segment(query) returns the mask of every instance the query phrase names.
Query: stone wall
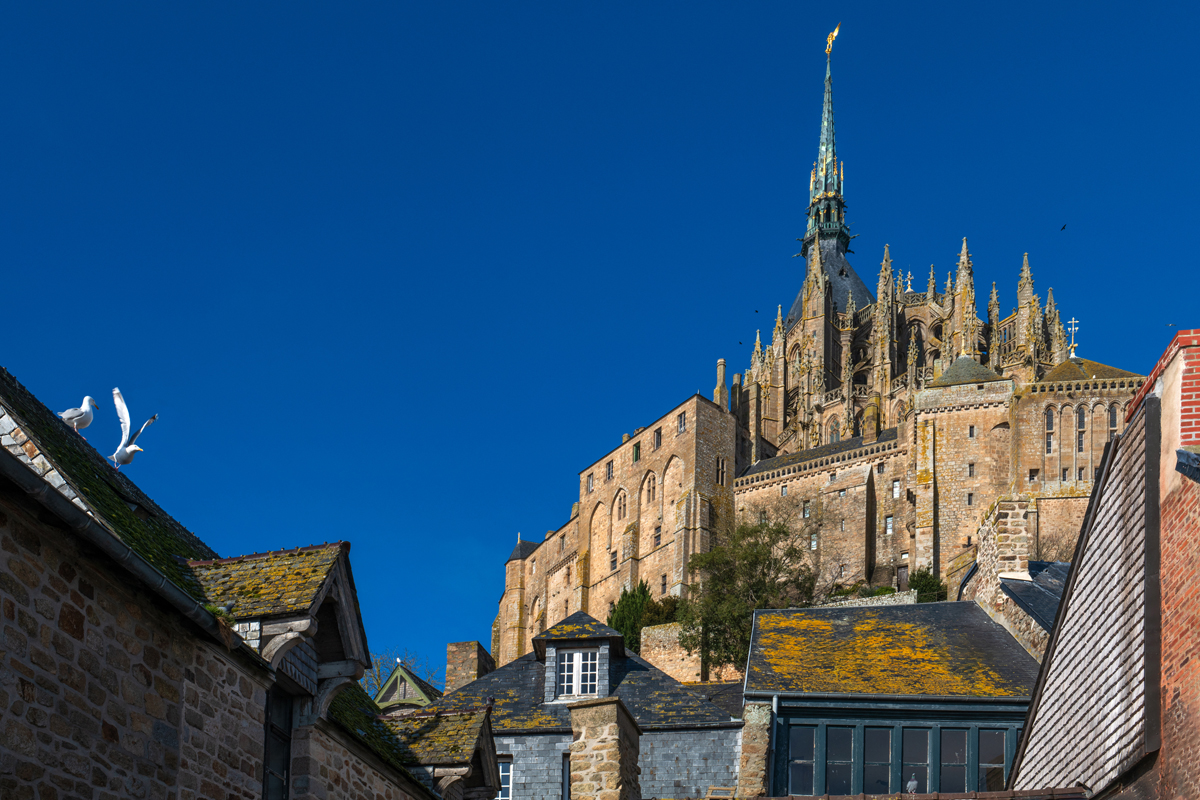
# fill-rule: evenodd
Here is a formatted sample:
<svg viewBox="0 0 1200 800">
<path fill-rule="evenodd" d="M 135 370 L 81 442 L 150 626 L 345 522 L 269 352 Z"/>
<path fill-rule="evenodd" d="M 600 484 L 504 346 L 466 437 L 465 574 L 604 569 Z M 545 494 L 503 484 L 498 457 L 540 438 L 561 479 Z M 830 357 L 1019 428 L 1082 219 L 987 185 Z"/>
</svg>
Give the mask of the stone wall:
<svg viewBox="0 0 1200 800">
<path fill-rule="evenodd" d="M 619 698 L 609 697 L 574 704 L 569 708 L 574 740 L 570 746 L 570 795 L 573 800 L 641 800 L 642 795 L 639 780 L 640 769 L 638 764 L 640 729 Z"/>
<path fill-rule="evenodd" d="M 1071 561 L 1080 535 L 1090 496 L 1085 495 L 1078 497 L 1039 497 L 1036 506 L 1036 538 L 1033 550 L 1033 559 L 1045 561 Z"/>
<path fill-rule="evenodd" d="M 836 607 L 883 606 L 917 604 L 917 590 L 908 591 L 866 598 L 856 597 L 822 604 L 821 608 Z"/>
<path fill-rule="evenodd" d="M 476 641 L 448 643 L 447 648 L 447 656 L 445 693 L 449 693 L 490 673 L 495 670 L 495 662 L 483 645 Z"/>
<path fill-rule="evenodd" d="M 765 796 L 769 789 L 769 777 L 768 768 L 770 748 L 770 733 L 772 718 L 772 706 L 768 703 L 746 703 L 743 712 L 743 726 L 740 753 L 740 762 L 737 786 L 737 796 L 744 798 Z"/>
<path fill-rule="evenodd" d="M 399 787 L 412 781 L 362 747 L 332 723 L 322 720 L 315 725 L 301 728 L 295 732 L 292 745 L 291 799 L 296 800 L 411 800 L 417 796 L 404 791 Z"/>
<path fill-rule="evenodd" d="M 742 670 L 729 666 L 710 668 L 707 676 L 703 675 L 700 652 L 691 654 L 679 644 L 679 636 L 682 627 L 680 623 L 670 623 L 661 625 L 644 627 L 641 633 L 641 657 L 676 680 L 685 683 L 704 681 L 740 681 L 743 677 Z"/>
<path fill-rule="evenodd" d="M 175 797 L 185 800 L 261 797 L 266 671 L 226 651 L 172 612 L 108 560 L 81 549 L 74 537 L 37 519 L 26 497 L 10 488 L 0 492 L 0 608 L 4 662 L 0 669 L 0 795 L 7 797 Z"/>
</svg>

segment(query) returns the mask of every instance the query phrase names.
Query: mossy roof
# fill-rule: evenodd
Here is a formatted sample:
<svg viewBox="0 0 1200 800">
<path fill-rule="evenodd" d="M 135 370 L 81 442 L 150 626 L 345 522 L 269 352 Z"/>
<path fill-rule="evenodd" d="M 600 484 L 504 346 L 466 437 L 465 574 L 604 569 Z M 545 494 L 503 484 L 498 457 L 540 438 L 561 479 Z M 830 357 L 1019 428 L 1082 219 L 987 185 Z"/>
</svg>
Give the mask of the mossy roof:
<svg viewBox="0 0 1200 800">
<path fill-rule="evenodd" d="M 202 588 L 206 602 L 220 605 L 231 600 L 237 601 L 232 613 L 235 618 L 293 615 L 309 612 L 341 554 L 349 550 L 349 544 L 343 541 L 288 550 L 253 554 L 224 559 L 187 562 Z"/>
<path fill-rule="evenodd" d="M 132 482 L 126 473 L 118 471 L 88 442 L 35 397 L 8 372 L 0 367 L 0 400 L 23 432 L 56 469 L 61 477 L 94 513 L 96 521 L 193 597 L 202 600 L 203 592 L 185 561 L 219 558 L 218 554 L 164 511 Z M 101 406 L 101 414 L 110 413 L 115 423 L 115 413 L 109 403 Z"/>
<path fill-rule="evenodd" d="M 384 717 L 382 721 L 396 738 L 399 756 L 404 763 L 426 765 L 468 765 L 480 744 L 488 718 L 488 709 L 481 708 L 454 712 L 418 712 L 399 717 Z"/>
<path fill-rule="evenodd" d="M 570 730 L 570 713 L 567 703 L 544 703 L 545 663 L 531 652 L 466 685 L 446 694 L 442 699 L 426 707 L 425 712 L 467 710 L 486 704 L 490 697 L 494 702 L 491 719 L 492 730 L 497 734 Z M 735 724 L 728 713 L 632 653 L 621 656 L 610 656 L 611 695 L 620 697 L 642 730 L 663 726 L 706 727 L 722 724 Z"/>
<path fill-rule="evenodd" d="M 935 388 L 966 384 L 1008 380 L 968 356 L 961 356 L 937 378 L 927 384 L 927 388 Z"/>
<path fill-rule="evenodd" d="M 757 611 L 746 678 L 746 692 L 991 698 L 1030 697 L 1037 678 L 1038 664 L 1009 633 L 972 602 L 947 602 L 899 606 Z"/>
<path fill-rule="evenodd" d="M 329 718 L 354 738 L 367 747 L 389 765 L 411 779 L 415 789 L 419 789 L 426 800 L 439 797 L 414 778 L 407 766 L 418 762 L 407 760 L 409 752 L 396 734 L 380 716 L 380 710 L 359 684 L 354 683 L 337 693 L 331 702 L 328 713 Z"/>
<path fill-rule="evenodd" d="M 1099 379 L 1112 379 L 1142 377 L 1135 373 L 1106 365 L 1086 359 L 1078 358 L 1069 358 L 1053 368 L 1038 383 L 1054 383 L 1071 381 Z"/>
<path fill-rule="evenodd" d="M 859 436 L 789 454 L 761 460 L 743 471 L 738 477 L 740 478 L 771 471 L 842 453 L 864 447 L 863 437 Z M 882 431 L 872 444 L 897 441 L 898 429 L 893 427 Z"/>
<path fill-rule="evenodd" d="M 623 635 L 618 631 L 581 611 L 576 611 L 560 622 L 534 637 L 534 641 L 580 640 L 587 639 L 623 639 Z"/>
</svg>

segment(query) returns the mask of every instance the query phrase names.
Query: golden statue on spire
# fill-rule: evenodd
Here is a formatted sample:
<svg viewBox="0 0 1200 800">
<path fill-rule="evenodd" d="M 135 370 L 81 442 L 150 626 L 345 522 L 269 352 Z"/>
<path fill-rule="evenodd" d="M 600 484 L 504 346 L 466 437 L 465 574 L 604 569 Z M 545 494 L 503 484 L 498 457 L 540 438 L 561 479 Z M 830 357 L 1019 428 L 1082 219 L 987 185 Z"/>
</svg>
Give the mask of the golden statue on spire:
<svg viewBox="0 0 1200 800">
<path fill-rule="evenodd" d="M 840 29 L 840 21 L 834 31 L 828 35 L 826 53 L 828 57 L 831 53 L 833 43 L 837 36 Z"/>
</svg>

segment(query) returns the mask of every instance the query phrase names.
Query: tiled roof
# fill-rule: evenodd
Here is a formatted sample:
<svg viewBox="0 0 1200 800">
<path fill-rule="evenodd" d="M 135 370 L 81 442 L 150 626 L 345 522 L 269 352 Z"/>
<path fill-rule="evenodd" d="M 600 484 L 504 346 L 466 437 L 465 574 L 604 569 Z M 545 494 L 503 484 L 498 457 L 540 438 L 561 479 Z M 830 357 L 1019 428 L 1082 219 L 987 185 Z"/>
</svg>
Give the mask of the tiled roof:
<svg viewBox="0 0 1200 800">
<path fill-rule="evenodd" d="M 1041 379 L 1038 383 L 1054 383 L 1070 381 L 1098 379 L 1111 379 L 1131 377 L 1142 377 L 1135 373 L 1098 363 L 1090 360 L 1079 358 L 1069 358 L 1056 366 Z"/>
<path fill-rule="evenodd" d="M 1047 632 L 1052 630 L 1056 614 L 1064 591 L 1070 568 L 1070 563 L 1055 562 L 1030 561 L 1027 568 L 1032 580 L 1025 580 L 1000 577 L 1001 589 L 1007 595 Z"/>
<path fill-rule="evenodd" d="M 544 703 L 545 663 L 531 652 L 452 692 L 426 708 L 426 712 L 465 710 L 486 704 L 488 698 L 494 698 L 491 725 L 497 735 L 518 731 L 570 730 L 570 716 L 567 704 Z M 637 722 L 644 730 L 662 726 L 706 727 L 733 722 L 727 712 L 698 696 L 686 687 L 637 656 L 628 654 L 610 659 L 612 693 L 623 701 Z"/>
<path fill-rule="evenodd" d="M 1001 627 L 974 603 L 945 602 L 901 606 L 779 610 L 761 610 L 756 613 L 745 691 L 831 694 L 990 697 L 1030 697 L 1037 677 L 1038 663 Z"/>
<path fill-rule="evenodd" d="M 507 561 L 517 560 L 526 558 L 536 550 L 540 545 L 540 543 L 522 540 L 519 540 Z"/>
<path fill-rule="evenodd" d="M 688 683 L 682 684 L 689 690 L 722 709 L 732 717 L 740 719 L 743 713 L 743 705 L 742 682 L 706 682 Z"/>
<path fill-rule="evenodd" d="M 624 638 L 621 633 L 581 611 L 577 611 L 570 615 L 560 622 L 534 637 L 534 641 L 573 640 L 597 638 L 601 639 Z"/>
<path fill-rule="evenodd" d="M 380 710 L 360 686 L 355 682 L 338 693 L 330 703 L 328 714 L 330 718 L 350 735 L 366 746 L 389 765 L 411 779 L 414 790 L 420 790 L 424 799 L 429 800 L 439 797 L 419 783 L 405 765 L 417 762 L 406 761 L 408 751 L 384 719 L 379 718 Z"/>
<path fill-rule="evenodd" d="M 404 764 L 437 765 L 468 765 L 480 742 L 488 716 L 486 707 L 458 712 L 419 712 L 396 718 L 385 717 L 383 721 L 397 739 L 397 754 Z"/>
<path fill-rule="evenodd" d="M 349 550 L 349 543 L 336 542 L 282 551 L 267 552 L 217 560 L 188 562 L 209 603 L 222 604 L 230 600 L 236 600 L 232 615 L 237 618 L 298 614 L 308 612 L 341 553 Z"/>
<path fill-rule="evenodd" d="M 925 385 L 929 388 L 937 388 L 955 385 L 1007 380 L 1001 376 L 967 356 L 961 356 L 936 379 Z"/>
<path fill-rule="evenodd" d="M 762 460 L 752 465 L 739 475 L 738 478 L 787 467 L 865 447 L 863 437 L 859 436 L 786 455 Z M 880 432 L 876 442 L 881 443 L 897 441 L 897 428 L 890 428 Z"/>
<path fill-rule="evenodd" d="M 189 569 L 180 559 L 215 559 L 219 555 L 164 511 L 129 479 L 126 473 L 115 470 L 105 457 L 37 399 L 8 372 L 0 367 L 0 401 L 30 441 L 57 469 L 58 474 L 94 514 L 99 523 L 165 575 L 178 586 L 199 599 L 202 594 Z"/>
</svg>

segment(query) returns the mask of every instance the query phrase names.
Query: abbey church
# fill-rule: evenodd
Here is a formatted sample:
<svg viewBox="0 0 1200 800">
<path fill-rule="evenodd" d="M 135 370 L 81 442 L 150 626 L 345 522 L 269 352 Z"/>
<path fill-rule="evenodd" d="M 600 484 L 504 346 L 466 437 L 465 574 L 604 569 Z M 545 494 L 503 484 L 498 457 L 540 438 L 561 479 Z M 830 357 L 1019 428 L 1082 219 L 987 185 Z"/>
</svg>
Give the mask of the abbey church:
<svg viewBox="0 0 1200 800">
<path fill-rule="evenodd" d="M 1124 427 L 1128 407 L 1144 377 L 1079 356 L 1052 294 L 1038 296 L 1027 253 L 1016 278 L 1016 310 L 1004 317 L 996 284 L 988 292 L 986 319 L 979 316 L 971 253 L 964 238 L 955 269 L 940 288 L 932 271 L 924 288 L 894 270 L 886 246 L 872 292 L 847 259 L 851 234 L 845 219 L 844 172 L 835 148 L 830 37 L 818 156 L 812 172 L 802 250 L 807 274 L 791 306 L 779 306 L 769 344 L 758 334 L 746 371 L 727 376 L 725 359 L 719 359 L 712 399 L 696 394 L 632 433 L 579 474 L 579 493 L 564 524 L 539 542 L 519 541 L 505 566 L 505 587 L 493 630 L 492 652 L 498 666 L 530 651 L 533 637 L 579 610 L 603 620 L 623 589 L 645 580 L 655 595 L 687 595 L 690 555 L 706 551 L 719 520 L 760 513 L 784 497 L 817 522 L 807 546 L 825 569 L 835 568 L 842 582 L 906 588 L 910 571 L 928 568 L 954 589 L 974 562 L 982 520 L 1003 500 L 1020 501 L 1036 557 L 1053 560 L 1073 547 L 1107 442 Z"/>
</svg>

